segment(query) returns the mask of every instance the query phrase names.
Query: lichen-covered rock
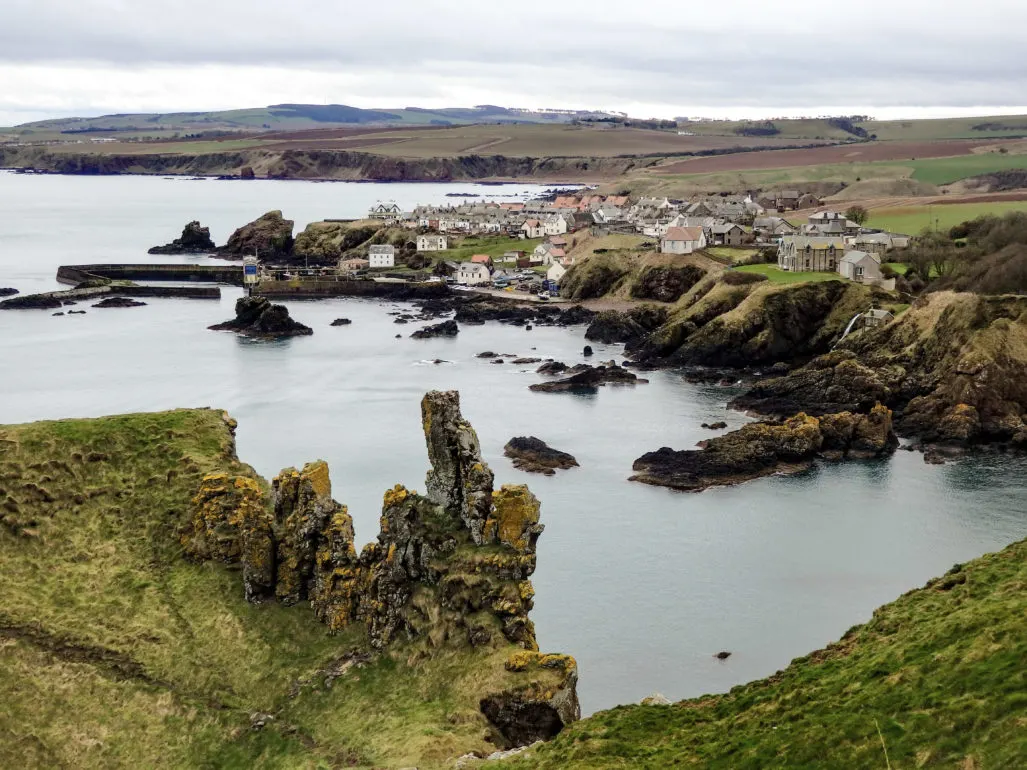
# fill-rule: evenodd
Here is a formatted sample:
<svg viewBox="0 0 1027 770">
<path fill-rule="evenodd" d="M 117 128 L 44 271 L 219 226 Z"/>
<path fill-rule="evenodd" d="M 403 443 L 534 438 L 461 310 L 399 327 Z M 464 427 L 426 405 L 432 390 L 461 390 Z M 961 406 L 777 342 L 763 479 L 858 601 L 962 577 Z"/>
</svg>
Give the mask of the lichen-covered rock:
<svg viewBox="0 0 1027 770">
<path fill-rule="evenodd" d="M 294 222 L 283 218 L 281 210 L 267 212 L 256 220 L 235 230 L 225 245 L 218 250 L 221 255 L 236 257 L 256 256 L 263 261 L 273 261 L 277 259 L 288 258 L 292 251 Z"/>
<path fill-rule="evenodd" d="M 200 222 L 194 220 L 185 225 L 181 237 L 163 246 L 156 246 L 149 249 L 148 254 L 185 254 L 208 253 L 216 251 L 216 245 L 210 237 L 209 228 L 201 226 Z"/>
<path fill-rule="evenodd" d="M 499 732 L 507 746 L 521 746 L 552 738 L 560 732 L 565 725 L 580 719 L 580 705 L 576 694 L 577 666 L 574 658 L 564 655 L 550 655 L 526 651 L 513 654 L 506 664 L 506 670 L 532 676 L 532 682 L 482 698 L 480 706 L 482 711 Z"/>
<path fill-rule="evenodd" d="M 426 479 L 428 498 L 451 514 L 460 517 L 476 545 L 484 545 L 483 526 L 491 512 L 491 500 L 494 475 L 481 458 L 480 446 L 476 432 L 460 413 L 458 392 L 430 392 L 422 401 L 422 419 L 431 467 Z"/>
<path fill-rule="evenodd" d="M 819 455 L 832 459 L 878 457 L 894 451 L 897 441 L 892 428 L 892 414 L 886 407 L 877 404 L 869 414 L 840 413 L 819 418 L 801 413 L 780 423 L 764 422 L 752 423 L 725 435 L 700 443 L 698 450 L 676 451 L 666 447 L 642 456 L 634 464 L 635 475 L 630 480 L 687 491 L 698 491 L 711 486 L 739 483 L 775 473 L 793 473 L 807 469 Z"/>
<path fill-rule="evenodd" d="M 274 305 L 264 297 L 245 296 L 238 299 L 235 306 L 236 318 L 207 328 L 214 330 L 222 330 L 233 331 L 242 335 L 262 339 L 278 339 L 296 336 L 308 336 L 313 334 L 313 330 L 291 318 L 287 308 L 282 305 Z"/>
</svg>

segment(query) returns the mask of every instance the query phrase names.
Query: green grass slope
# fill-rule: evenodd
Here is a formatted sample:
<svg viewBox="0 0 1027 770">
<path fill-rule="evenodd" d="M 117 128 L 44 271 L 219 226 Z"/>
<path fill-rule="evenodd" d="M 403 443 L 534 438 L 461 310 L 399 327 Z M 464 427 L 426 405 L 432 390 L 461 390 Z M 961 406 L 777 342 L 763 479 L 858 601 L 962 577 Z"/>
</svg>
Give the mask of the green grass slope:
<svg viewBox="0 0 1027 770">
<path fill-rule="evenodd" d="M 793 663 L 773 677 L 733 689 L 730 693 L 664 706 L 624 706 L 592 716 L 508 767 L 559 768 L 660 768 L 682 766 L 713 768 L 972 768 L 976 770 L 1025 767 L 1027 756 L 1027 540 L 953 569 L 949 573 L 877 610 L 869 623 L 851 629 L 840 641 Z"/>
<path fill-rule="evenodd" d="M 203 475 L 215 471 L 260 478 L 236 459 L 230 418 L 214 409 L 178 411 L 0 427 L 0 767 L 167 768 L 449 767 L 463 752 L 495 750 L 484 738 L 487 725 L 478 708 L 481 695 L 508 687 L 515 676 L 503 667 L 514 647 L 423 655 L 402 646 L 364 662 L 366 631 L 361 625 L 332 637 L 307 607 L 246 603 L 240 573 L 213 562 L 198 564 L 183 559 L 179 534 Z"/>
</svg>

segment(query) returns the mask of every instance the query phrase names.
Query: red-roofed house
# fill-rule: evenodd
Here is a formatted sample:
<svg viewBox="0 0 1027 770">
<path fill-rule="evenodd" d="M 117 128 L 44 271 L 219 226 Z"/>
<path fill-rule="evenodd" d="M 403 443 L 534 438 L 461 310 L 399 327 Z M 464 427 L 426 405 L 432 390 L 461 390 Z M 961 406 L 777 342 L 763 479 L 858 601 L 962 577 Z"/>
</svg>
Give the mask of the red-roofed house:
<svg viewBox="0 0 1027 770">
<path fill-rule="evenodd" d="M 548 239 L 549 243 L 556 247 L 561 248 L 565 248 L 568 244 L 567 240 L 561 236 L 553 236 Z"/>
<path fill-rule="evenodd" d="M 471 263 L 482 264 L 491 270 L 493 267 L 493 261 L 491 256 L 483 254 L 480 254 L 471 256 Z"/>
<path fill-rule="evenodd" d="M 689 254 L 697 250 L 705 248 L 707 244 L 704 228 L 700 227 L 671 227 L 661 239 L 660 248 L 661 253 L 678 254 Z"/>
</svg>

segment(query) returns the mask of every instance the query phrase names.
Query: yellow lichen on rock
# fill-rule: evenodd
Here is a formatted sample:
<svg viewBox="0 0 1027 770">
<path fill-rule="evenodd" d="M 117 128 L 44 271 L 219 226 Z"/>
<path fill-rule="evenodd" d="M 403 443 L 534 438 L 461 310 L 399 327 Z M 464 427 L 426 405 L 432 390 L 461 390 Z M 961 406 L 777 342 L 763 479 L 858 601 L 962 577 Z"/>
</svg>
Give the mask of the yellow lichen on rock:
<svg viewBox="0 0 1027 770">
<path fill-rule="evenodd" d="M 540 503 L 525 485 L 503 485 L 500 490 L 494 491 L 492 496 L 493 508 L 492 514 L 486 522 L 484 532 L 488 539 L 507 545 L 522 553 L 533 552 L 535 543 L 541 530 L 539 523 L 540 513 Z"/>
<path fill-rule="evenodd" d="M 401 504 L 410 494 L 408 490 L 401 484 L 397 484 L 391 489 L 386 491 L 384 495 L 383 504 L 386 509 Z"/>
</svg>

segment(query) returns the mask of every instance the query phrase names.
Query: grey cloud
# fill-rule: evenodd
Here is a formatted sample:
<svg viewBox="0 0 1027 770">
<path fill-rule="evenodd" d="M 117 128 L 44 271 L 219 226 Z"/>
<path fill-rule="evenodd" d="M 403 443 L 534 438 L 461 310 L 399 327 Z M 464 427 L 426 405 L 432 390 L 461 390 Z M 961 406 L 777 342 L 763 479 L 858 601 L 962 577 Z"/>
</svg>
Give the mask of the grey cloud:
<svg viewBox="0 0 1027 770">
<path fill-rule="evenodd" d="M 561 3 L 523 0 L 515 6 L 477 2 L 397 0 L 363 3 L 296 0 L 288 4 L 263 0 L 185 0 L 160 6 L 113 0 L 7 0 L 0 28 L 0 63 L 27 64 L 86 62 L 112 67 L 222 65 L 321 70 L 380 79 L 382 96 L 444 94 L 447 84 L 474 83 L 495 94 L 535 92 L 540 103 L 576 102 L 779 106 L 814 106 L 826 104 L 926 105 L 1015 104 L 1027 102 L 1027 58 L 1021 55 L 1021 31 L 1027 23 L 1027 5 L 1012 0 L 979 0 L 975 9 L 944 9 L 914 0 L 866 0 L 858 6 L 842 7 L 805 0 L 784 6 L 738 0 L 723 0 L 715 7 L 656 0 L 637 7 L 619 0 Z"/>
</svg>

